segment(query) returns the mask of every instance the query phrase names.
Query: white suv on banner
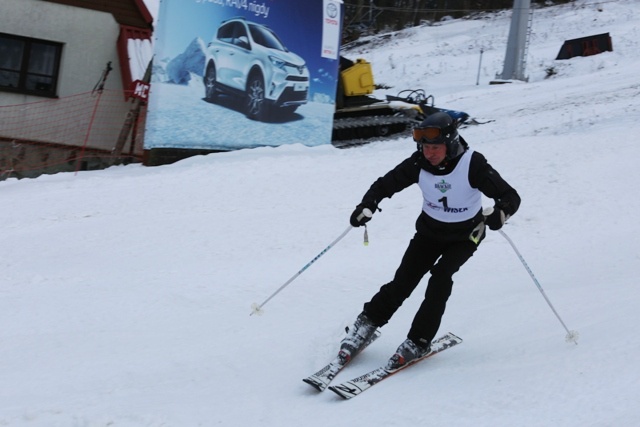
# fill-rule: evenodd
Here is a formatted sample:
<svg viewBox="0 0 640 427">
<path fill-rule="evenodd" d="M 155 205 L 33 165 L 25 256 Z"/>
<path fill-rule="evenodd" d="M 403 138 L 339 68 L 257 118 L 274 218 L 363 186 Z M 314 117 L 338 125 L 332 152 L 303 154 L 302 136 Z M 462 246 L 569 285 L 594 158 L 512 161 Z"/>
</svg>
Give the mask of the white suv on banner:
<svg viewBox="0 0 640 427">
<path fill-rule="evenodd" d="M 296 54 L 288 50 L 273 31 L 264 25 L 248 21 L 243 18 L 234 18 L 222 22 L 215 37 L 207 47 L 204 73 L 205 99 L 212 102 L 222 93 L 243 98 L 246 117 L 257 120 L 266 120 L 269 109 L 276 108 L 280 113 L 291 114 L 300 106 L 307 103 L 309 91 L 309 72 L 304 60 Z"/>
</svg>

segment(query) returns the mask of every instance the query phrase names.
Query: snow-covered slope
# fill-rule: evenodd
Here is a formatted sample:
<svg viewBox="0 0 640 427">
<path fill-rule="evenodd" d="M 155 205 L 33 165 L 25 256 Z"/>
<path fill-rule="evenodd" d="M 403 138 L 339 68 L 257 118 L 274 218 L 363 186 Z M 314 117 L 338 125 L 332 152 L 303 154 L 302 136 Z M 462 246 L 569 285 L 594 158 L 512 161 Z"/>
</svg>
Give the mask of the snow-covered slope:
<svg viewBox="0 0 640 427">
<path fill-rule="evenodd" d="M 630 426 L 640 424 L 638 366 L 640 302 L 636 276 L 640 269 L 639 180 L 640 85 L 638 81 L 640 10 L 635 0 L 607 2 L 580 1 L 535 11 L 528 63 L 529 83 L 488 85 L 502 67 L 511 14 L 407 30 L 382 43 L 345 54 L 372 62 L 377 82 L 393 86 L 387 93 L 420 86 L 435 96 L 437 106 L 461 110 L 490 122 L 460 130 L 472 147 L 481 152 L 522 195 L 522 208 L 505 227 L 567 325 L 580 333 L 579 345 L 564 343 L 565 332 L 507 242 L 492 232 L 458 275 L 441 330 L 461 335 L 465 343 L 401 373 L 348 403 L 327 392 L 319 395 L 301 380 L 334 356 L 343 330 L 380 285 L 390 280 L 411 235 L 421 204 L 418 188 L 410 188 L 384 202 L 369 225 L 369 247 L 362 244 L 362 229 L 354 230 L 265 306 L 264 316 L 249 316 L 251 303 L 263 301 L 346 229 L 350 212 L 373 181 L 411 153 L 415 144 L 406 138 L 344 150 L 296 145 L 213 154 L 153 169 L 132 165 L 105 170 L 0 182 L 2 200 L 0 268 L 0 425 L 17 426 L 407 426 Z M 424 290 L 424 282 L 383 330 L 383 336 L 337 378 L 348 379 L 384 362 L 404 338 Z M 606 32 L 611 33 L 614 51 L 590 57 L 553 61 L 564 40 Z M 476 84 L 481 49 L 480 85 Z M 550 66 L 558 73 L 545 79 Z"/>
</svg>

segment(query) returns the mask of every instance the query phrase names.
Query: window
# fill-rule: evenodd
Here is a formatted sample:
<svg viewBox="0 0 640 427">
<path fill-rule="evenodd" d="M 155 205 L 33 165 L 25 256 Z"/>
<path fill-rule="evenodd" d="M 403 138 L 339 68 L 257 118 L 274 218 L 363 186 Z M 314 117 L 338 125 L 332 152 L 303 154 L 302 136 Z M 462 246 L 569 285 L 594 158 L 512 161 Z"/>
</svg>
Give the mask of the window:
<svg viewBox="0 0 640 427">
<path fill-rule="evenodd" d="M 234 25 L 233 21 L 232 23 L 226 24 L 222 26 L 218 29 L 217 36 L 217 37 L 220 41 L 228 43 L 232 43 L 233 39 L 233 31 Z"/>
<path fill-rule="evenodd" d="M 0 33 L 0 90 L 52 97 L 56 97 L 59 67 L 63 44 Z"/>
</svg>

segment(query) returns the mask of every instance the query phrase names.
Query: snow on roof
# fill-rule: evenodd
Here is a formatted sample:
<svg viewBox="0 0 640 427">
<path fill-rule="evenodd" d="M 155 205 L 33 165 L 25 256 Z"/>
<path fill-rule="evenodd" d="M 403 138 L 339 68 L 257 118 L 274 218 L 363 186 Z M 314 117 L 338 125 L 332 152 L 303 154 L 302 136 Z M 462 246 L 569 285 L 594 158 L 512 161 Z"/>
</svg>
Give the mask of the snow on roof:
<svg viewBox="0 0 640 427">
<path fill-rule="evenodd" d="M 143 80 L 146 70 L 153 55 L 152 39 L 135 39 L 129 38 L 127 41 L 127 48 L 129 59 L 129 67 L 131 71 L 131 77 L 132 81 L 139 80 Z"/>
<path fill-rule="evenodd" d="M 150 30 L 122 25 L 120 27 L 120 34 L 118 40 L 118 51 L 124 90 L 131 89 L 131 84 L 136 80 L 143 80 L 145 72 L 152 58 L 152 32 Z"/>
</svg>

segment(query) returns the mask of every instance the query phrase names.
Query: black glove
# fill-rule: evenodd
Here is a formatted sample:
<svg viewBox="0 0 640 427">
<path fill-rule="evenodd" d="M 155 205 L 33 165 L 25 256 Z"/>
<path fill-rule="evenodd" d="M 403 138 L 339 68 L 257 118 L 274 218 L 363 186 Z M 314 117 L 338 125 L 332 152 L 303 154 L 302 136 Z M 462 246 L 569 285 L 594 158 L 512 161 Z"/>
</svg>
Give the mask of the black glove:
<svg viewBox="0 0 640 427">
<path fill-rule="evenodd" d="M 504 224 L 508 217 L 501 208 L 493 207 L 495 208 L 490 208 L 490 212 L 485 212 L 489 214 L 485 218 L 485 224 L 492 230 L 499 230 Z"/>
<path fill-rule="evenodd" d="M 350 218 L 350 224 L 354 227 L 358 227 L 363 225 L 371 220 L 373 213 L 376 208 L 372 209 L 362 204 L 357 205 Z"/>
</svg>

